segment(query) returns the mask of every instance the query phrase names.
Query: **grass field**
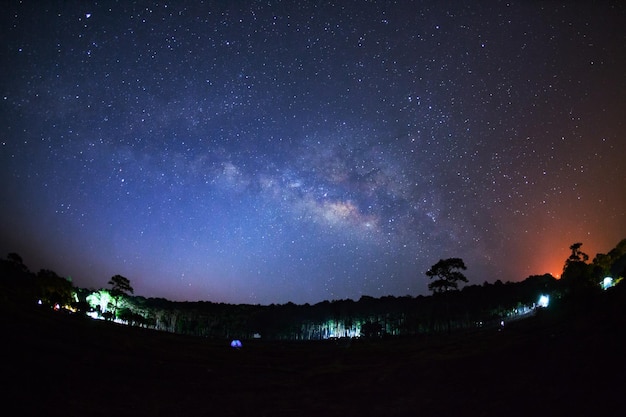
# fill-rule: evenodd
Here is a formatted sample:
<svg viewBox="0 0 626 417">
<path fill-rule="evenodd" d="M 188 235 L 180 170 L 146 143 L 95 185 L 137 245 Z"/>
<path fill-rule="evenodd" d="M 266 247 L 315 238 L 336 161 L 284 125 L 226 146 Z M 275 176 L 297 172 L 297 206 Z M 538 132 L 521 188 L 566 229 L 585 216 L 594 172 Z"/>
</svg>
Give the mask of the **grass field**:
<svg viewBox="0 0 626 417">
<path fill-rule="evenodd" d="M 13 312 L 4 310 L 1 319 L 5 355 L 1 369 L 4 382 L 2 392 L 4 409 L 18 411 L 10 415 L 116 416 L 516 416 L 625 416 L 626 412 L 623 396 L 626 374 L 626 347 L 623 309 L 617 304 L 589 314 L 581 311 L 565 314 L 546 314 L 506 325 L 504 329 L 446 336 L 366 341 L 362 340 L 286 343 L 257 340 L 245 341 L 242 350 L 231 349 L 228 340 L 209 340 L 128 327 L 46 311 Z"/>
</svg>

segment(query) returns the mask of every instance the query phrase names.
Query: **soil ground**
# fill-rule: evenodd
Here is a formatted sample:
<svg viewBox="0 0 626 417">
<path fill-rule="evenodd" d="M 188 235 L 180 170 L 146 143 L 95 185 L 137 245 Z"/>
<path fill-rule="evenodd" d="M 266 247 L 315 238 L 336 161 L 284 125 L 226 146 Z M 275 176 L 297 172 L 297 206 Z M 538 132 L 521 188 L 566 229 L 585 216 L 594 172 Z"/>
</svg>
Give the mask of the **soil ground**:
<svg viewBox="0 0 626 417">
<path fill-rule="evenodd" d="M 258 340 L 244 341 L 242 349 L 231 349 L 227 340 L 209 340 L 117 325 L 45 310 L 17 312 L 3 308 L 0 320 L 3 335 L 2 392 L 3 409 L 18 411 L 12 415 L 115 416 L 510 416 L 625 416 L 626 410 L 623 395 L 626 384 L 626 322 L 623 308 L 614 303 L 591 314 L 583 309 L 561 314 L 543 314 L 506 325 L 504 329 L 491 329 L 461 334 L 386 340 L 345 340 L 291 343 Z"/>
</svg>

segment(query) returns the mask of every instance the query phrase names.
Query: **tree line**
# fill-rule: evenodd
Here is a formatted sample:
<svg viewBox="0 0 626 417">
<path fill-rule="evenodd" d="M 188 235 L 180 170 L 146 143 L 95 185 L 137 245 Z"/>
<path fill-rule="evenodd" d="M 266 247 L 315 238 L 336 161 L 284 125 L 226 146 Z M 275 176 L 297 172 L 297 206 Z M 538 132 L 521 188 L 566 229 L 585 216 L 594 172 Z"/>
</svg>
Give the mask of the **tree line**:
<svg viewBox="0 0 626 417">
<path fill-rule="evenodd" d="M 430 279 L 429 288 L 433 294 L 429 296 L 389 296 L 378 298 L 363 296 L 357 301 L 347 299 L 300 305 L 294 303 L 263 305 L 213 303 L 208 301 L 192 302 L 176 302 L 161 298 L 148 298 L 135 295 L 129 279 L 117 274 L 108 281 L 109 288 L 95 290 L 75 287 L 71 281 L 45 269 L 35 273 L 30 272 L 19 255 L 12 253 L 1 261 L 0 300 L 15 307 L 36 304 L 55 309 L 65 309 L 79 315 L 88 315 L 130 325 L 146 327 L 164 331 L 213 338 L 232 338 L 249 339 L 257 337 L 274 340 L 314 340 L 344 337 L 366 337 L 409 336 L 466 330 L 499 325 L 504 321 L 521 317 L 533 311 L 541 295 L 549 296 L 553 302 L 580 301 L 602 290 L 600 284 L 604 277 L 611 277 L 616 285 L 626 274 L 626 238 L 607 254 L 599 254 L 589 263 L 589 256 L 582 251 L 582 242 L 570 246 L 571 254 L 565 261 L 561 278 L 557 279 L 549 274 L 531 276 L 520 282 L 485 282 L 481 285 L 468 285 L 458 289 L 459 284 L 468 282 L 462 272 L 467 267 L 461 258 L 442 259 L 424 273 Z"/>
</svg>

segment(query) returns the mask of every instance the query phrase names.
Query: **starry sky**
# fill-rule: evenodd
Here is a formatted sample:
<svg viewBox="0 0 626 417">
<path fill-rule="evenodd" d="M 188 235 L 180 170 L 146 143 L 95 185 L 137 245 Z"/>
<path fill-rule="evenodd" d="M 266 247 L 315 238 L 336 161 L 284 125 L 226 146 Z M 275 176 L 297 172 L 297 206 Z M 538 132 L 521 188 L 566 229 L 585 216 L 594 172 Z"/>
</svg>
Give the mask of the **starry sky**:
<svg viewBox="0 0 626 417">
<path fill-rule="evenodd" d="M 85 1 L 7 2 L 1 17 L 0 136 L 0 252 L 18 252 L 31 270 L 51 269 L 84 288 L 102 288 L 115 273 L 129 278 L 136 294 L 173 300 L 261 304 L 293 302 L 297 304 L 351 298 L 428 294 L 425 271 L 441 258 L 462 257 L 470 284 L 521 280 L 533 274 L 560 274 L 571 244 L 579 241 L 587 254 L 606 253 L 626 236 L 626 5 L 622 2 L 495 1 L 469 2 L 268 1 L 210 1 Z"/>
</svg>

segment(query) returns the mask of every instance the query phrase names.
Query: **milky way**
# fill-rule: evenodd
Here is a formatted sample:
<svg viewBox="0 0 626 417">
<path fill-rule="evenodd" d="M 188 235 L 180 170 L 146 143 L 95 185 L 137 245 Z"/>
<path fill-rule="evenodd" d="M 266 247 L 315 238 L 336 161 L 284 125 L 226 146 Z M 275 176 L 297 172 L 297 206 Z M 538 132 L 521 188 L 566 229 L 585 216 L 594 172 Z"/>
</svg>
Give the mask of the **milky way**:
<svg viewBox="0 0 626 417">
<path fill-rule="evenodd" d="M 621 2 L 453 2 L 223 2 L 12 2 L 2 14 L 1 139 L 1 251 L 19 253 L 31 269 L 50 268 L 82 287 L 103 288 L 114 273 L 129 277 L 137 295 L 170 299 L 262 304 L 427 294 L 426 270 L 441 258 L 463 257 L 471 284 L 523 279 L 532 274 L 560 273 L 570 245 L 579 241 L 590 255 L 611 250 L 626 234 L 626 137 L 626 6 Z"/>
</svg>

